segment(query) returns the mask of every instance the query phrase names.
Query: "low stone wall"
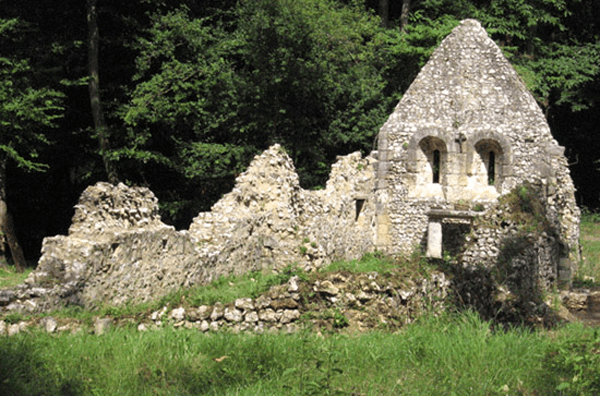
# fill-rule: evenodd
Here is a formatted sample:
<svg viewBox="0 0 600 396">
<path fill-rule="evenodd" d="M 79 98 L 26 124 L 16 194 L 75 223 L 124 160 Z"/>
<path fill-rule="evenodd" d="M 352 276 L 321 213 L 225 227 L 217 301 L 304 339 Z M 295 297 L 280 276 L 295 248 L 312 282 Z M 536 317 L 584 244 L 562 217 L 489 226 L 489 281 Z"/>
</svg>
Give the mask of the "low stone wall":
<svg viewBox="0 0 600 396">
<path fill-rule="evenodd" d="M 313 281 L 302 280 L 297 276 L 291 277 L 287 283 L 271 287 L 269 291 L 256 298 L 241 298 L 226 304 L 218 302 L 212 305 L 164 307 L 136 323 L 138 330 L 145 331 L 169 326 L 194 329 L 204 332 L 226 331 L 235 332 L 281 332 L 292 333 L 306 326 L 334 331 L 362 331 L 383 326 L 392 329 L 411 322 L 425 312 L 441 312 L 445 307 L 446 298 L 450 293 L 450 282 L 443 273 L 433 273 L 431 277 L 413 280 L 384 277 L 375 272 L 367 274 L 332 273 L 319 280 Z M 7 325 L 0 319 L 0 335 L 13 335 L 34 327 L 41 327 L 49 332 L 79 331 L 83 329 L 82 323 L 59 321 L 51 317 L 44 317 L 37 321 L 23 322 Z M 113 317 L 96 318 L 93 331 L 99 335 L 115 324 Z"/>
</svg>

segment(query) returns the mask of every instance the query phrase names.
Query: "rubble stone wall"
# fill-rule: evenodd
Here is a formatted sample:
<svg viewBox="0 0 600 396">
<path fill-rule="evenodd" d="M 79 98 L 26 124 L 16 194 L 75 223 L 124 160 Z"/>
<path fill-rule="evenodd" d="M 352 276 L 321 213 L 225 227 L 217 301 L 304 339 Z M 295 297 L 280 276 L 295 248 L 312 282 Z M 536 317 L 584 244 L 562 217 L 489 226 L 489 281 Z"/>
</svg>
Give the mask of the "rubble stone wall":
<svg viewBox="0 0 600 396">
<path fill-rule="evenodd" d="M 38 267 L 23 284 L 15 289 L 0 292 L 0 306 L 7 310 L 47 311 L 69 303 L 89 308 L 145 302 L 156 299 L 180 288 L 207 283 L 221 276 L 260 270 L 278 270 L 290 265 L 296 265 L 308 270 L 317 269 L 335 260 L 360 258 L 366 252 L 373 251 L 374 213 L 370 192 L 374 182 L 373 157 L 364 158 L 358 153 L 339 158 L 332 168 L 331 176 L 324 190 L 308 191 L 301 188 L 292 161 L 279 145 L 275 145 L 253 159 L 248 169 L 238 177 L 235 188 L 214 205 L 210 212 L 200 213 L 193 221 L 189 230 L 178 231 L 160 221 L 157 198 L 146 188 L 99 183 L 85 190 L 75 208 L 75 214 L 67 236 L 45 238 Z"/>
<path fill-rule="evenodd" d="M 377 218 L 387 218 L 390 224 L 388 234 L 382 233 L 377 236 L 378 247 L 391 253 L 407 253 L 423 242 L 427 231 L 426 213 L 431 209 L 451 209 L 458 203 L 487 206 L 523 182 L 542 184 L 547 191 L 548 216 L 560 222 L 561 239 L 576 251 L 578 245 L 579 213 L 574 196 L 574 188 L 562 149 L 553 138 L 544 116 L 532 95 L 495 43 L 476 20 L 464 20 L 438 47 L 381 129 L 379 135 L 377 179 L 377 199 L 384 203 L 378 206 Z M 438 183 L 432 181 L 432 171 L 439 165 L 440 179 Z M 493 169 L 489 172 L 490 151 L 494 153 Z M 439 164 L 434 163 L 434 152 L 438 150 Z"/>
</svg>

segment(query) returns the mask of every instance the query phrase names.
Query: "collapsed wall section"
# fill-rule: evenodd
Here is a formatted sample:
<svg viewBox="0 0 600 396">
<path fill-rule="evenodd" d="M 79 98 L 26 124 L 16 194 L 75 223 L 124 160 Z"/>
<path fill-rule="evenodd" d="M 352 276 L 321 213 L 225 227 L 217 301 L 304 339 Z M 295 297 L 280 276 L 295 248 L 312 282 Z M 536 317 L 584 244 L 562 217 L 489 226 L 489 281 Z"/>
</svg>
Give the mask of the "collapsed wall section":
<svg viewBox="0 0 600 396">
<path fill-rule="evenodd" d="M 297 265 L 307 270 L 317 269 L 335 260 L 358 258 L 373 248 L 373 204 L 368 194 L 374 181 L 373 158 L 364 158 L 358 153 L 339 158 L 332 168 L 330 179 L 324 190 L 308 191 L 301 188 L 292 161 L 280 146 L 275 145 L 256 157 L 245 172 L 239 176 L 234 189 L 214 205 L 211 212 L 201 213 L 194 219 L 189 231 L 178 231 L 160 221 L 157 198 L 146 188 L 99 183 L 86 189 L 81 196 L 68 235 L 45 238 L 43 243 L 42 256 L 36 269 L 22 285 L 13 290 L 0 292 L 0 307 L 5 310 L 46 311 L 70 304 L 93 308 L 108 305 L 115 306 L 154 300 L 181 288 L 207 283 L 221 276 L 259 270 L 278 270 L 289 265 Z"/>
<path fill-rule="evenodd" d="M 190 234 L 198 240 L 202 250 L 221 250 L 221 271 L 235 273 L 266 268 L 279 269 L 288 265 L 297 264 L 307 269 L 318 268 L 334 260 L 356 258 L 373 249 L 373 204 L 369 195 L 374 181 L 373 158 L 362 158 L 358 152 L 341 158 L 333 165 L 326 187 L 322 190 L 308 191 L 301 188 L 292 161 L 278 144 L 256 157 L 247 171 L 238 177 L 235 188 L 214 205 L 210 212 L 200 213 L 194 220 L 190 228 Z"/>
</svg>

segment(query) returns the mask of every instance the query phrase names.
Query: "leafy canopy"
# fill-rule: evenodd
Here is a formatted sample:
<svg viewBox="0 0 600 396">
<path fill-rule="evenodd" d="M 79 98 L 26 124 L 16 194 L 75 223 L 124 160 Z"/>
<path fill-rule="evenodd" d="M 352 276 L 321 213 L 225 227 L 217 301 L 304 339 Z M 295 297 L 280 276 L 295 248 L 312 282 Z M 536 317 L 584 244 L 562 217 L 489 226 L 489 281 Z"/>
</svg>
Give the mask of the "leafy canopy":
<svg viewBox="0 0 600 396">
<path fill-rule="evenodd" d="M 0 150 L 2 159 L 10 158 L 25 169 L 38 171 L 46 169 L 45 165 L 36 161 L 38 145 L 50 143 L 44 133 L 47 128 L 55 126 L 55 120 L 61 116 L 62 109 L 60 101 L 63 95 L 57 91 L 44 87 L 36 88 L 31 78 L 32 73 L 27 60 L 11 56 L 10 49 L 14 48 L 14 39 L 18 32 L 20 24 L 17 19 L 0 19 L 0 47 L 5 49 L 6 54 L 0 55 Z"/>
</svg>

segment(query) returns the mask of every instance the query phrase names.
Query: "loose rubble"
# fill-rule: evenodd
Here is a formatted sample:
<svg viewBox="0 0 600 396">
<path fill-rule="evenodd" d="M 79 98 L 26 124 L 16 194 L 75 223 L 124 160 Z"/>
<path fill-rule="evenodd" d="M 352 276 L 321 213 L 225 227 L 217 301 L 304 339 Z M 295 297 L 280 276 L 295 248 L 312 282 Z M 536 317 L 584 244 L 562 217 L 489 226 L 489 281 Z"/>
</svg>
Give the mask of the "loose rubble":
<svg viewBox="0 0 600 396">
<path fill-rule="evenodd" d="M 424 312 L 438 313 L 444 310 L 449 296 L 451 283 L 443 273 L 434 272 L 430 277 L 414 280 L 395 277 L 384 277 L 375 272 L 366 274 L 334 273 L 326 275 L 325 279 L 312 282 L 302 280 L 297 276 L 291 277 L 287 283 L 271 287 L 267 292 L 254 299 L 248 298 L 239 298 L 232 302 L 225 304 L 218 302 L 213 305 L 165 307 L 137 319 L 136 328 L 140 331 L 150 331 L 170 326 L 208 332 L 220 331 L 261 333 L 268 332 L 292 333 L 306 327 L 328 330 L 363 331 L 383 326 L 389 329 L 410 323 Z M 40 329 L 49 333 L 56 333 L 81 331 L 84 327 L 81 323 L 62 319 L 66 323 L 59 325 L 58 319 L 48 316 L 37 319 L 7 325 L 4 321 L 0 321 L 0 335 L 12 336 L 24 331 Z M 101 336 L 119 324 L 113 317 L 96 317 L 88 331 Z"/>
</svg>

